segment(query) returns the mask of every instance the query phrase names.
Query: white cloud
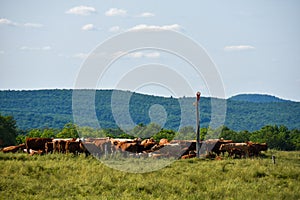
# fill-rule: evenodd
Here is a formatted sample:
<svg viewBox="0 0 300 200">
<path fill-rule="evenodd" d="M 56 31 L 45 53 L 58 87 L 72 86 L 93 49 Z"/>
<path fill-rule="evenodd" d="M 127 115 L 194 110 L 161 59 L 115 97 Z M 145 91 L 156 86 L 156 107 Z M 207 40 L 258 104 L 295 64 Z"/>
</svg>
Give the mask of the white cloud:
<svg viewBox="0 0 300 200">
<path fill-rule="evenodd" d="M 143 58 L 141 57 L 148 58 L 158 58 L 160 57 L 160 53 L 158 52 L 144 52 L 138 51 L 140 52 L 135 52 L 127 54 L 126 56 L 130 58 Z"/>
<path fill-rule="evenodd" d="M 30 51 L 46 51 L 51 50 L 51 47 L 50 46 L 36 47 L 23 46 L 19 48 L 21 49 L 19 50 Z"/>
<path fill-rule="evenodd" d="M 141 52 L 135 52 L 125 55 L 131 58 L 139 58 L 143 57 L 143 53 Z"/>
<path fill-rule="evenodd" d="M 156 15 L 154 14 L 155 13 L 145 12 L 140 14 L 136 17 L 153 17 Z"/>
<path fill-rule="evenodd" d="M 109 28 L 109 32 L 119 32 L 121 30 L 119 26 L 114 26 Z"/>
<path fill-rule="evenodd" d="M 5 18 L 0 18 L 0 24 L 7 25 L 11 25 L 16 26 L 17 24 L 18 23 L 12 22 L 12 21 Z"/>
<path fill-rule="evenodd" d="M 65 12 L 67 14 L 72 14 L 84 16 L 89 15 L 95 13 L 96 13 L 96 9 L 94 7 L 86 6 L 81 6 L 83 5 L 75 7 L 74 7 L 70 9 Z"/>
<path fill-rule="evenodd" d="M 158 52 L 153 52 L 151 53 L 147 53 L 146 52 L 145 57 L 150 58 L 159 58 L 160 57 L 160 53 Z"/>
<path fill-rule="evenodd" d="M 35 28 L 40 28 L 44 26 L 42 24 L 34 23 L 30 23 L 30 22 L 22 24 L 23 23 L 20 23 L 14 22 L 8 19 L 4 18 L 0 18 L 0 26 L 1 24 L 4 25 L 16 26 L 20 27 Z"/>
<path fill-rule="evenodd" d="M 117 51 L 119 52 L 112 53 L 110 54 L 106 52 L 90 53 L 78 53 L 71 56 L 68 56 L 68 58 L 75 58 L 79 59 L 94 58 L 99 59 L 108 58 L 112 58 L 114 59 L 121 56 L 126 54 L 126 53 L 122 51 Z"/>
<path fill-rule="evenodd" d="M 108 16 L 125 16 L 127 15 L 127 11 L 122 9 L 114 8 L 110 8 L 109 10 L 105 12 L 105 15 Z"/>
<path fill-rule="evenodd" d="M 78 53 L 72 56 L 72 57 L 81 59 L 85 59 L 90 55 L 86 53 Z"/>
<path fill-rule="evenodd" d="M 136 26 L 135 26 L 129 29 L 131 31 L 141 31 L 154 30 L 159 31 L 164 30 L 168 30 L 179 31 L 183 29 L 180 25 L 176 24 L 160 26 L 152 25 L 141 24 Z"/>
<path fill-rule="evenodd" d="M 226 51 L 240 51 L 249 50 L 253 50 L 256 48 L 250 45 L 236 45 L 234 46 L 225 46 L 224 49 Z"/>
<path fill-rule="evenodd" d="M 2 50 L 0 50 L 0 54 L 4 54 L 5 52 Z"/>
<path fill-rule="evenodd" d="M 96 27 L 92 24 L 87 24 L 83 26 L 82 26 L 81 30 L 86 31 L 91 31 L 96 30 Z"/>
<path fill-rule="evenodd" d="M 122 51 L 119 51 L 114 53 L 110 56 L 113 58 L 116 58 L 121 56 L 126 55 L 126 52 Z"/>
<path fill-rule="evenodd" d="M 32 23 L 27 23 L 23 24 L 24 27 L 35 28 L 40 28 L 44 26 L 42 24 Z"/>
<path fill-rule="evenodd" d="M 51 50 L 51 47 L 49 46 L 45 46 L 40 49 L 42 50 Z"/>
</svg>

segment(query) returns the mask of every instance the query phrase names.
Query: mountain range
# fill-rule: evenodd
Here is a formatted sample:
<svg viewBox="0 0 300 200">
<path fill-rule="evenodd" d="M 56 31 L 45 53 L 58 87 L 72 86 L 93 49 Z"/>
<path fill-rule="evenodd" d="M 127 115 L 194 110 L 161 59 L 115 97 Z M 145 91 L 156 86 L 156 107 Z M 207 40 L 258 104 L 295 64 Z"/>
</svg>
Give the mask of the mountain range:
<svg viewBox="0 0 300 200">
<path fill-rule="evenodd" d="M 63 90 L 55 89 L 53 90 L 36 90 L 14 91 L 8 90 L 0 91 L 0 115 L 11 115 L 16 119 L 18 128 L 24 130 L 28 130 L 34 128 L 62 128 L 67 122 L 74 122 L 74 114 L 81 117 L 75 117 L 76 122 L 80 122 L 80 126 L 94 126 L 95 121 L 91 120 L 89 115 L 94 113 L 101 128 L 117 128 L 121 123 L 124 127 L 127 123 L 142 124 L 148 124 L 151 122 L 159 123 L 163 128 L 177 130 L 184 126 L 195 126 L 195 97 L 172 98 L 174 97 L 163 97 L 141 94 L 129 91 L 109 90 Z M 224 125 L 235 131 L 245 130 L 252 131 L 257 130 L 266 125 L 284 125 L 290 129 L 300 129 L 300 102 L 295 102 L 278 98 L 270 95 L 252 94 L 240 94 L 227 99 L 222 99 L 207 97 L 201 97 L 200 104 L 200 127 L 214 126 L 214 121 L 221 121 L 224 113 Z M 224 112 L 217 113 L 225 107 L 218 105 L 226 105 Z M 75 104 L 72 98 L 75 98 Z"/>
</svg>

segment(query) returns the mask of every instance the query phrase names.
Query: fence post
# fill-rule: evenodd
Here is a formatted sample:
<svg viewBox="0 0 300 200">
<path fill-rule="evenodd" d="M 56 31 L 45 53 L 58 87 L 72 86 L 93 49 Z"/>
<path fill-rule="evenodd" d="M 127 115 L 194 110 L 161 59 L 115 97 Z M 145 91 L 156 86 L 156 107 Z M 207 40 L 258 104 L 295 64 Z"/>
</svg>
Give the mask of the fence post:
<svg viewBox="0 0 300 200">
<path fill-rule="evenodd" d="M 199 105 L 200 97 L 201 93 L 199 92 L 197 92 L 196 95 L 196 100 L 197 98 L 196 105 L 196 134 L 197 140 L 196 144 L 197 158 L 200 158 L 200 127 L 199 112 Z"/>
<path fill-rule="evenodd" d="M 275 161 L 276 158 L 273 154 L 272 156 L 272 160 L 273 164 L 276 164 L 276 159 Z"/>
</svg>

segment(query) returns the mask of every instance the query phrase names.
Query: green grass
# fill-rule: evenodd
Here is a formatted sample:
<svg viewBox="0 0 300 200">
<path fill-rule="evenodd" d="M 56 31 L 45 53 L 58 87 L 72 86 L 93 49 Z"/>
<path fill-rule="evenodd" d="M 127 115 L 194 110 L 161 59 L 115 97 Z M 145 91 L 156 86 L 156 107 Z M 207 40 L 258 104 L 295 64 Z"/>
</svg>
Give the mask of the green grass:
<svg viewBox="0 0 300 200">
<path fill-rule="evenodd" d="M 62 155 L 31 156 L 24 154 L 6 154 L 0 153 L 0 199 L 114 199 L 257 199 L 300 199 L 300 152 L 286 152 L 274 151 L 268 153 L 266 158 L 246 159 L 225 159 L 220 161 L 212 160 L 201 160 L 197 159 L 181 160 L 176 161 L 159 170 L 146 173 L 130 173 L 109 168 L 109 167 L 93 157 Z M 131 166 L 127 163 L 137 163 L 139 162 L 132 158 L 124 161 L 125 167 Z M 270 156 L 272 152 L 276 157 L 276 163 L 274 166 Z M 162 159 L 157 162 L 167 162 Z"/>
</svg>

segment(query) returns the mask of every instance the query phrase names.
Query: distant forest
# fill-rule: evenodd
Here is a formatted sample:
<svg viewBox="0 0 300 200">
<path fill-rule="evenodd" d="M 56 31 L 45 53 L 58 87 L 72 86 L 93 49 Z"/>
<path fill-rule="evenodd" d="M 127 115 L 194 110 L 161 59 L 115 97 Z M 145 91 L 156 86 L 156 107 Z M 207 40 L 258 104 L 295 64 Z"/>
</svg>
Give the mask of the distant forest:
<svg viewBox="0 0 300 200">
<path fill-rule="evenodd" d="M 223 103 L 226 101 L 227 109 L 225 121 L 224 125 L 230 129 L 236 131 L 256 131 L 267 125 L 282 125 L 291 130 L 300 128 L 300 102 L 296 102 L 288 101 L 265 95 L 241 95 L 227 99 L 220 99 L 205 97 L 201 97 L 200 104 L 200 123 L 202 128 L 206 128 L 210 126 L 211 118 L 211 101 Z M 177 131 L 181 128 L 187 126 L 195 126 L 195 108 L 193 104 L 196 98 L 186 97 L 180 98 L 152 96 L 129 92 L 130 91 L 97 90 L 93 99 L 95 107 L 94 111 L 101 128 L 118 128 L 115 118 L 112 111 L 112 95 L 117 94 L 119 103 L 122 108 L 122 100 L 130 97 L 128 106 L 130 117 L 134 124 L 144 124 L 146 125 L 151 123 L 151 113 L 149 116 L 149 109 L 157 117 L 161 116 L 166 120 L 161 122 L 164 129 Z M 53 128 L 62 129 L 68 123 L 74 123 L 72 105 L 72 98 L 73 90 L 57 90 L 10 91 L 0 91 L 0 114 L 3 116 L 13 116 L 17 123 L 17 127 L 22 130 L 41 129 Z M 82 114 L 82 118 L 80 126 L 89 126 L 91 123 L 88 116 L 89 105 L 84 101 L 85 94 L 90 95 L 89 90 L 80 90 L 83 101 L 77 105 L 87 112 Z M 121 110 L 118 114 L 122 118 L 128 118 Z M 186 112 L 181 114 L 181 107 L 184 107 Z"/>
</svg>

